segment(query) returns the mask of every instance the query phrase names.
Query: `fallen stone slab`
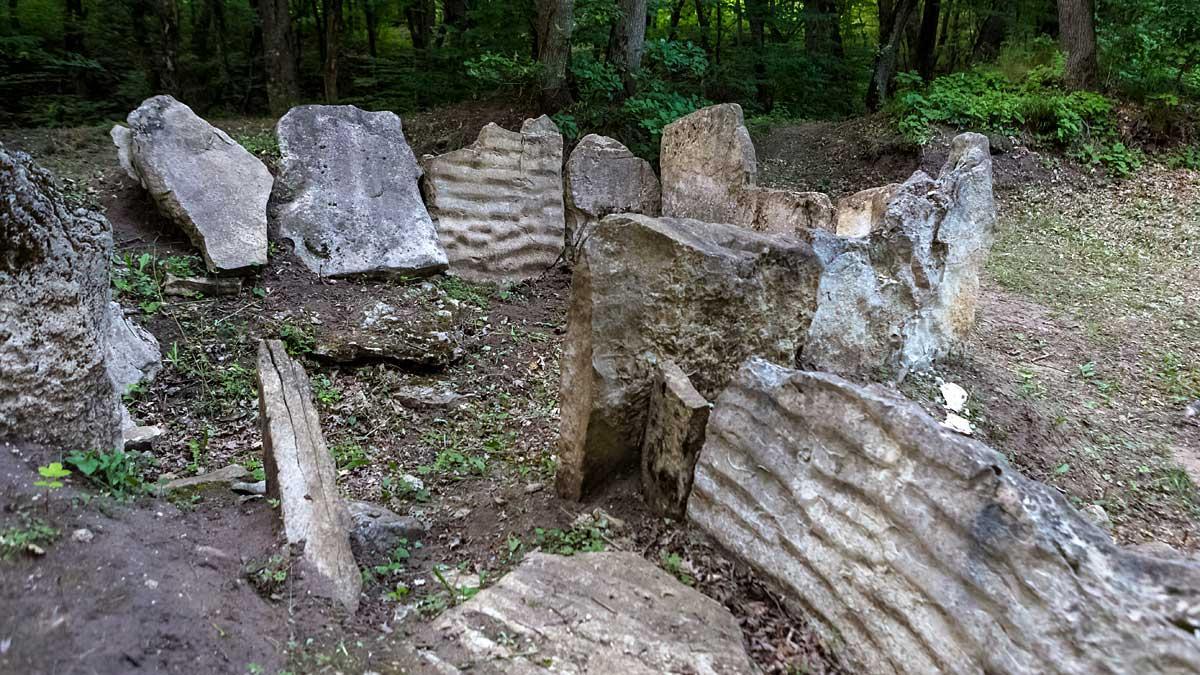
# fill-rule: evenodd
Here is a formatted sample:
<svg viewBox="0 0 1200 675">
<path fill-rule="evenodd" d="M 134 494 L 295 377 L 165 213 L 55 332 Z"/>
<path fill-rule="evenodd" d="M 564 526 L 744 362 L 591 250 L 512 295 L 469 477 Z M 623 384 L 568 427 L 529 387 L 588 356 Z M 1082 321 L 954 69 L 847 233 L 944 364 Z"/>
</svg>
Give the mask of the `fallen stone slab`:
<svg viewBox="0 0 1200 675">
<path fill-rule="evenodd" d="M 844 646 L 843 657 L 859 671 L 874 673 L 1099 673 L 1200 672 L 1200 655 L 1195 631 L 1200 630 L 1200 563 L 1144 557 L 1118 547 L 1053 489 L 1024 477 L 993 449 L 948 430 L 893 390 L 857 385 L 830 374 L 798 371 L 750 358 L 719 397 L 711 415 L 688 506 L 688 517 L 728 550 L 744 559 L 804 609 L 824 635 Z"/>
<path fill-rule="evenodd" d="M 230 486 L 250 476 L 250 472 L 239 464 L 232 464 L 220 469 L 193 476 L 174 479 L 160 485 L 156 488 L 159 494 L 166 494 L 185 489 L 200 488 L 212 485 Z"/>
<path fill-rule="evenodd" d="M 690 218 L 709 222 L 726 223 L 777 234 L 791 234 L 811 228 L 832 229 L 833 206 L 825 194 L 758 187 L 756 154 L 739 105 L 730 103 L 706 107 L 677 120 L 664 128 L 661 141 L 660 162 L 662 177 L 662 215 L 670 217 Z"/>
<path fill-rule="evenodd" d="M 335 599 L 352 615 L 357 609 L 363 583 L 350 546 L 351 519 L 337 492 L 335 466 L 322 433 L 308 378 L 302 366 L 288 356 L 282 341 L 264 340 L 259 343 L 258 364 L 259 408 L 268 496 L 279 500 L 284 533 L 288 544 L 302 548 L 300 560 L 303 581 L 314 594 Z"/>
<path fill-rule="evenodd" d="M 508 131 L 492 123 L 483 128 L 474 144 L 452 152 L 423 158 L 425 173 L 422 189 L 448 259 L 450 272 L 469 281 L 487 283 L 516 282 L 535 277 L 550 267 L 562 256 L 565 244 L 565 225 L 562 176 L 563 138 L 548 116 L 525 120 L 519 132 Z"/>
<path fill-rule="evenodd" d="M 461 358 L 463 351 L 460 345 L 463 337 L 456 321 L 458 310 L 443 310 L 443 315 L 421 305 L 419 299 L 428 296 L 417 289 L 410 289 L 408 297 L 419 301 L 411 304 L 391 304 L 380 301 L 369 301 L 338 308 L 337 316 L 324 316 L 314 332 L 316 341 L 313 356 L 336 363 L 351 365 L 367 362 L 385 362 L 418 372 L 441 371 Z"/>
<path fill-rule="evenodd" d="M 583 553 L 568 557 L 537 553 L 529 554 L 517 568 L 463 604 L 449 610 L 414 638 L 425 671 L 441 673 L 617 673 L 632 675 L 667 673 L 749 674 L 757 672 L 747 656 L 737 621 L 721 604 L 684 585 L 652 563 L 632 552 Z"/>
<path fill-rule="evenodd" d="M 557 485 L 561 496 L 575 499 L 626 466 L 636 466 L 646 425 L 646 405 L 660 361 L 672 360 L 685 372 L 700 395 L 712 401 L 745 357 L 756 354 L 792 364 L 803 345 L 815 307 L 821 264 L 809 246 L 795 239 L 761 234 L 736 226 L 636 215 L 613 215 L 602 220 L 582 247 L 574 269 L 561 376 L 561 423 Z"/>
<path fill-rule="evenodd" d="M 242 279 L 237 277 L 178 277 L 168 273 L 163 286 L 163 293 L 166 295 L 182 297 L 193 297 L 197 296 L 214 297 L 233 295 L 240 293 L 242 286 Z"/>
<path fill-rule="evenodd" d="M 661 194 L 659 181 L 649 162 L 636 156 L 625 146 L 614 139 L 590 133 L 578 142 L 567 161 L 564 175 L 566 216 L 566 236 L 568 248 L 572 253 L 592 227 L 603 218 L 611 214 L 628 213 L 658 216 L 661 209 Z"/>
<path fill-rule="evenodd" d="M 954 138 L 949 156 L 937 179 L 918 171 L 899 187 L 886 186 L 873 195 L 855 194 L 853 214 L 871 222 L 847 227 L 848 235 L 831 238 L 812 233 L 814 246 L 826 262 L 820 288 L 820 302 L 804 350 L 805 363 L 822 370 L 844 373 L 868 372 L 882 367 L 898 372 L 925 367 L 964 341 L 973 325 L 980 292 L 980 278 L 994 235 L 996 208 L 993 195 L 991 158 L 984 135 L 967 133 Z M 891 193 L 879 220 L 877 200 Z M 839 212 L 839 230 L 845 225 Z"/>
<path fill-rule="evenodd" d="M 267 225 L 266 208 L 274 180 L 264 164 L 221 130 L 211 125 L 194 113 L 189 107 L 169 96 L 159 95 L 148 99 L 128 115 L 128 129 L 114 128 L 111 133 L 123 168 L 147 190 L 163 215 L 181 227 L 202 254 L 210 271 L 244 272 L 267 263 Z"/>
<path fill-rule="evenodd" d="M 692 385 L 686 374 L 674 362 L 668 361 L 660 364 L 657 376 L 650 393 L 647 422 L 641 447 L 641 483 L 643 495 L 652 508 L 661 514 L 680 519 L 685 513 L 688 495 L 691 491 L 694 469 L 704 438 L 710 404 Z"/>
<path fill-rule="evenodd" d="M 51 175 L 22 152 L 10 152 L 0 144 L 0 438 L 70 449 L 108 449 L 122 446 L 120 393 L 109 373 L 111 316 L 109 274 L 112 245 L 111 225 L 97 212 L 68 208 Z"/>
<path fill-rule="evenodd" d="M 116 390 L 121 396 L 138 384 L 151 382 L 162 369 L 162 359 L 160 345 L 154 336 L 126 316 L 121 306 L 115 302 L 109 302 L 110 319 L 107 368 Z"/>
<path fill-rule="evenodd" d="M 423 539 L 427 532 L 427 528 L 423 522 L 411 516 L 402 516 L 382 506 L 362 501 L 348 501 L 347 506 L 353 528 L 350 532 L 353 549 L 359 553 L 359 559 L 363 561 L 388 558 L 398 546 L 405 544 L 411 545 Z"/>
<path fill-rule="evenodd" d="M 282 158 L 271 207 L 281 237 L 292 241 L 294 252 L 311 272 L 327 277 L 428 275 L 446 269 L 447 260 L 417 186 L 422 171 L 405 138 L 400 117 L 390 112 L 369 112 L 350 105 L 307 105 L 293 108 L 275 126 Z"/>
</svg>

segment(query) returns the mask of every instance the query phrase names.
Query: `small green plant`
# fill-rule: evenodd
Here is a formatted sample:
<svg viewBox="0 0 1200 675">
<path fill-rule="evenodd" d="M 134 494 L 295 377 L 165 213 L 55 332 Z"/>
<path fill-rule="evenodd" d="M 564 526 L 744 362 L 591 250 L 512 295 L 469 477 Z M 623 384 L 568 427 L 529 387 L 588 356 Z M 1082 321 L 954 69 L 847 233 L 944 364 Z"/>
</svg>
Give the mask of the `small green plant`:
<svg viewBox="0 0 1200 675">
<path fill-rule="evenodd" d="M 534 533 L 534 544 L 540 551 L 567 556 L 582 552 L 596 552 L 605 550 L 605 533 L 607 526 L 607 522 L 601 521 L 591 525 L 576 526 L 568 530 L 535 528 Z"/>
<path fill-rule="evenodd" d="M 695 579 L 684 570 L 683 560 L 679 554 L 673 552 L 669 553 L 665 550 L 660 550 L 660 561 L 663 568 L 674 576 L 682 583 L 689 586 L 695 585 Z"/>
<path fill-rule="evenodd" d="M 280 152 L 275 134 L 269 131 L 264 131 L 256 133 L 239 135 L 234 139 L 248 151 L 261 159 L 277 160 L 281 157 Z"/>
<path fill-rule="evenodd" d="M 319 374 L 311 378 L 312 391 L 317 400 L 322 404 L 327 406 L 335 404 L 342 400 L 342 394 L 334 385 L 330 378 L 323 374 Z"/>
<path fill-rule="evenodd" d="M 432 465 L 423 465 L 418 467 L 418 473 L 425 475 L 433 474 L 450 476 L 458 481 L 472 476 L 485 476 L 488 470 L 487 459 L 481 456 L 469 455 L 454 449 L 439 451 Z"/>
<path fill-rule="evenodd" d="M 264 561 L 251 563 L 245 571 L 252 586 L 264 597 L 275 600 L 282 599 L 281 591 L 289 576 L 290 560 L 285 556 L 276 554 L 271 556 Z"/>
<path fill-rule="evenodd" d="M 338 443 L 333 446 L 331 450 L 334 457 L 336 466 L 339 471 L 350 471 L 370 464 L 370 460 L 365 450 L 359 445 L 355 443 Z"/>
<path fill-rule="evenodd" d="M 92 450 L 85 452 L 76 452 L 66 456 L 66 462 L 73 466 L 93 483 L 115 498 L 124 500 L 136 497 L 144 491 L 145 485 L 142 474 L 146 458 L 142 453 L 115 450 L 108 452 Z"/>
<path fill-rule="evenodd" d="M 385 598 L 397 602 L 403 602 L 409 595 L 411 591 L 405 584 L 397 582 L 392 590 L 385 593 Z"/>
<path fill-rule="evenodd" d="M 384 499 L 393 498 L 421 503 L 429 501 L 431 497 L 430 492 L 423 485 L 402 477 L 388 476 L 382 477 L 381 484 L 381 495 Z"/>
<path fill-rule="evenodd" d="M 405 570 L 406 563 L 411 557 L 411 553 L 409 549 L 409 543 L 407 539 L 401 539 L 398 545 L 393 551 L 387 563 L 373 567 L 373 572 L 381 576 L 391 576 L 399 573 Z M 420 548 L 422 543 L 416 542 L 412 544 L 412 548 Z"/>
<path fill-rule="evenodd" d="M 39 466 L 38 471 L 41 479 L 34 482 L 34 486 L 45 488 L 48 492 L 61 488 L 63 484 L 60 479 L 68 477 L 72 472 L 64 468 L 60 462 L 53 462 L 46 466 Z"/>
<path fill-rule="evenodd" d="M 487 288 L 474 285 L 454 276 L 442 276 L 435 282 L 447 297 L 462 302 L 472 304 L 482 309 L 487 309 L 490 303 L 489 298 L 490 293 Z"/>
<path fill-rule="evenodd" d="M 1172 351 L 1162 355 L 1155 377 L 1158 387 L 1169 396 L 1172 403 L 1184 403 L 1194 399 L 1200 398 L 1200 368 L 1186 364 L 1182 357 Z"/>
<path fill-rule="evenodd" d="M 17 554 L 26 552 L 38 555 L 44 553 L 44 547 L 52 543 L 59 535 L 59 531 L 42 520 L 23 516 L 21 525 L 0 530 L 0 559 L 8 560 Z"/>
<path fill-rule="evenodd" d="M 1030 368 L 1021 368 L 1017 373 L 1019 380 L 1019 392 L 1022 397 L 1032 400 L 1041 400 L 1046 398 L 1047 394 L 1047 388 L 1041 381 L 1037 379 L 1036 373 Z"/>
<path fill-rule="evenodd" d="M 288 353 L 293 356 L 302 356 L 310 353 L 314 350 L 316 343 L 315 337 L 304 328 L 291 323 L 286 322 L 281 324 L 278 331 Z"/>
<path fill-rule="evenodd" d="M 190 256 L 175 256 L 159 259 L 148 251 L 137 255 L 128 253 L 114 260 L 112 275 L 112 286 L 121 295 L 138 305 L 141 310 L 147 314 L 153 314 L 159 311 L 164 303 L 162 288 L 168 274 L 180 277 L 196 275 L 198 260 Z"/>
</svg>

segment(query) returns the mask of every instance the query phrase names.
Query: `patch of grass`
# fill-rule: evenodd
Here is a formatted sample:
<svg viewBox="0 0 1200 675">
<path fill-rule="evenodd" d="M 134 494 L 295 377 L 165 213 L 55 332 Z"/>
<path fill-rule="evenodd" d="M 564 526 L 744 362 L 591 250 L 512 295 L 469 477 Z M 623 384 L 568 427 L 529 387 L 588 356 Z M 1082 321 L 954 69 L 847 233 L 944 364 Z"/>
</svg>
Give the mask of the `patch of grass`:
<svg viewBox="0 0 1200 675">
<path fill-rule="evenodd" d="M 315 349 L 316 341 L 315 337 L 305 328 L 285 321 L 279 327 L 278 331 L 280 339 L 284 342 L 287 352 L 294 357 L 306 355 L 310 353 Z"/>
<path fill-rule="evenodd" d="M 695 586 L 695 578 L 688 574 L 684 566 L 683 560 L 679 554 L 673 552 L 669 554 L 665 549 L 660 551 L 660 563 L 663 568 L 674 576 L 682 583 L 688 586 Z"/>
<path fill-rule="evenodd" d="M 488 463 L 486 457 L 475 455 L 470 455 L 454 449 L 439 451 L 433 464 L 418 466 L 418 472 L 422 475 L 435 475 L 448 476 L 459 480 L 474 476 L 485 476 L 488 472 Z"/>
<path fill-rule="evenodd" d="M 330 378 L 323 374 L 317 374 L 311 378 L 311 383 L 313 394 L 320 403 L 327 406 L 334 405 L 342 400 L 342 394 L 335 386 Z"/>
<path fill-rule="evenodd" d="M 119 450 L 107 451 L 90 450 L 85 452 L 74 452 L 64 459 L 104 492 L 119 500 L 130 500 L 142 494 L 146 488 L 142 470 L 149 464 L 149 457 L 143 453 Z"/>
<path fill-rule="evenodd" d="M 51 526 L 45 521 L 22 514 L 20 524 L 0 530 L 0 559 L 9 560 L 21 553 L 27 553 L 39 554 L 44 552 L 45 547 L 53 543 L 59 536 L 59 531 Z"/>
<path fill-rule="evenodd" d="M 485 310 L 489 308 L 491 291 L 488 287 L 475 285 L 454 276 L 441 276 L 434 282 L 449 298 L 471 304 Z"/>
<path fill-rule="evenodd" d="M 275 161 L 279 160 L 281 155 L 276 136 L 270 131 L 262 131 L 255 133 L 247 133 L 236 135 L 233 139 L 252 154 L 261 159 Z"/>
<path fill-rule="evenodd" d="M 338 470 L 347 472 L 362 467 L 371 465 L 370 459 L 367 453 L 362 446 L 356 443 L 349 442 L 334 444 L 331 449 Z"/>
<path fill-rule="evenodd" d="M 1173 352 L 1168 352 L 1160 357 L 1157 369 L 1155 373 L 1155 385 L 1169 397 L 1173 403 L 1184 403 L 1200 398 L 1200 368 L 1184 362 L 1183 358 Z"/>
<path fill-rule="evenodd" d="M 566 530 L 555 528 L 551 529 L 535 528 L 534 533 L 534 546 L 544 552 L 567 556 L 583 552 L 596 552 L 605 550 L 607 523 L 602 520 L 592 524 L 575 526 Z"/>
</svg>

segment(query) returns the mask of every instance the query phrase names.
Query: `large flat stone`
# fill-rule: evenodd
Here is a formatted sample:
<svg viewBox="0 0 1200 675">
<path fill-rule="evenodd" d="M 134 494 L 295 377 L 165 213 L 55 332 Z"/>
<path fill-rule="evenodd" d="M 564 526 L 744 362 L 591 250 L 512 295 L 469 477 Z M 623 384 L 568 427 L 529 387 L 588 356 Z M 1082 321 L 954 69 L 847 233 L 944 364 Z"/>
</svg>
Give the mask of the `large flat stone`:
<svg viewBox="0 0 1200 675">
<path fill-rule="evenodd" d="M 1200 671 L 1196 632 L 1200 627 L 1200 563 L 1144 557 L 1119 548 L 1052 489 L 1023 477 L 997 451 L 954 433 L 891 390 L 852 384 L 834 375 L 794 370 L 752 358 L 739 371 L 712 410 L 687 516 L 731 552 L 744 559 L 803 608 L 825 635 L 844 646 L 843 657 L 863 673 L 1135 673 Z"/>
<path fill-rule="evenodd" d="M 430 214 L 434 217 L 441 242 L 447 254 L 450 272 L 471 281 L 488 283 L 515 282 L 535 277 L 550 267 L 562 256 L 565 244 L 565 223 L 562 178 L 563 138 L 552 121 L 546 116 L 525 121 L 519 132 L 508 131 L 492 123 L 483 128 L 473 145 L 438 156 L 422 158 L 426 174 L 423 187 Z"/>
<path fill-rule="evenodd" d="M 700 395 L 712 400 L 745 357 L 756 354 L 792 364 L 803 344 L 815 306 L 821 265 L 809 246 L 794 239 L 761 234 L 736 226 L 677 219 L 616 215 L 601 220 L 581 249 L 574 271 L 562 368 L 558 490 L 563 497 L 576 498 L 624 467 L 636 464 L 646 424 L 646 406 L 659 362 L 672 360 L 685 371 Z"/>
<path fill-rule="evenodd" d="M 462 605 L 446 612 L 416 637 L 424 673 L 584 673 L 632 675 L 670 673 L 747 675 L 756 672 L 744 649 L 741 632 L 734 617 L 717 602 L 684 585 L 653 564 L 634 553 L 607 552 L 559 556 L 533 552 L 513 571 Z"/>
<path fill-rule="evenodd" d="M 302 366 L 288 356 L 283 343 L 277 340 L 260 341 L 258 357 L 259 408 L 268 496 L 279 500 L 284 533 L 288 543 L 302 549 L 301 564 L 304 582 L 314 594 L 334 598 L 352 615 L 358 607 L 362 579 L 351 550 L 350 537 L 352 522 L 347 508 L 338 495 L 334 462 L 323 437 L 308 378 Z"/>
<path fill-rule="evenodd" d="M 243 271 L 267 263 L 267 204 L 274 180 L 265 165 L 226 134 L 196 115 L 189 107 L 169 96 L 161 95 L 146 100 L 127 117 L 128 130 L 115 129 L 111 132 L 123 168 L 137 178 L 165 216 L 181 227 L 202 254 L 211 271 Z"/>
<path fill-rule="evenodd" d="M 0 145 L 0 438 L 71 449 L 108 449 L 122 445 L 119 393 L 108 373 L 111 322 L 109 272 L 112 244 L 111 227 L 101 214 L 90 211 L 68 209 L 51 175 L 24 153 L 10 152 Z"/>
<path fill-rule="evenodd" d="M 381 276 L 406 276 L 430 274 L 446 269 L 446 256 L 438 242 L 436 232 L 420 196 L 418 181 L 422 172 L 404 136 L 401 119 L 392 112 L 368 112 L 353 106 L 306 105 L 291 109 L 276 125 L 281 157 L 272 209 L 280 236 L 292 242 L 294 252 L 313 273 L 330 277 L 358 275 Z"/>
</svg>

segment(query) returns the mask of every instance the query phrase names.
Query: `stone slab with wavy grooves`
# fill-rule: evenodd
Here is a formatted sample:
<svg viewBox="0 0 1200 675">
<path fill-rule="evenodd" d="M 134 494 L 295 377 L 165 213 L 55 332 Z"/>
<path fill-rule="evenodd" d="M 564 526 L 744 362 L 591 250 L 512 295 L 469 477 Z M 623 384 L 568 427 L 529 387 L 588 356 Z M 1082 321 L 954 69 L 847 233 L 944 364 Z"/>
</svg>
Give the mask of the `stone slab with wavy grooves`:
<svg viewBox="0 0 1200 675">
<path fill-rule="evenodd" d="M 753 358 L 745 363 L 719 399 L 711 416 L 688 508 L 690 519 L 781 587 L 830 637 L 837 636 L 849 660 L 865 673 L 1196 673 L 1200 667 L 1200 563 L 1152 558 L 1122 550 L 1050 488 L 1025 478 L 993 449 L 943 428 L 917 406 L 886 389 L 855 385 L 833 375 L 796 371 Z"/>
<path fill-rule="evenodd" d="M 459 150 L 422 159 L 426 175 L 422 185 L 429 211 L 436 224 L 440 240 L 448 256 L 450 272 L 470 281 L 488 283 L 517 282 L 538 276 L 561 258 L 566 240 L 562 176 L 563 138 L 547 116 L 525 121 L 519 132 L 508 131 L 492 123 L 483 128 L 474 144 Z"/>
</svg>

